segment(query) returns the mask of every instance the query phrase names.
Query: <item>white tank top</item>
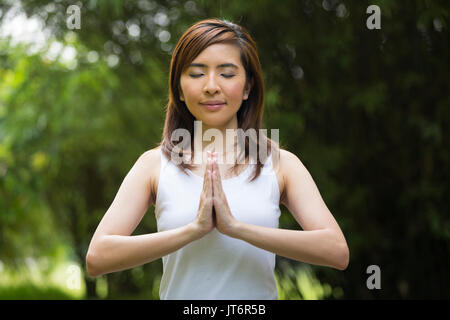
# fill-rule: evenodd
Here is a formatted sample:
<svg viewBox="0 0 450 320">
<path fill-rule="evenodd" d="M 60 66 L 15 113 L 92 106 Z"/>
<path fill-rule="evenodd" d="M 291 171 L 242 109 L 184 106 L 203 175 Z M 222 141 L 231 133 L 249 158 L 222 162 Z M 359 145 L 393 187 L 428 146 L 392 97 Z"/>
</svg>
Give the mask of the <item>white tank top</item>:
<svg viewBox="0 0 450 320">
<path fill-rule="evenodd" d="M 252 245 L 245 241 L 227 236 L 214 229 L 210 233 L 163 257 L 163 274 L 161 279 L 159 292 L 161 300 L 233 300 L 262 300 L 279 299 L 274 273 L 275 265 L 275 254 Z M 253 182 L 249 182 L 255 165 L 249 165 L 240 175 L 221 181 L 232 214 L 237 220 L 245 223 L 273 228 L 278 228 L 280 212 L 279 203 L 280 193 L 276 176 L 272 166 L 272 160 L 269 156 L 259 176 Z M 161 165 L 155 209 L 158 232 L 181 227 L 193 221 L 196 217 L 203 185 L 203 178 L 189 170 L 187 176 L 161 152 Z"/>
</svg>

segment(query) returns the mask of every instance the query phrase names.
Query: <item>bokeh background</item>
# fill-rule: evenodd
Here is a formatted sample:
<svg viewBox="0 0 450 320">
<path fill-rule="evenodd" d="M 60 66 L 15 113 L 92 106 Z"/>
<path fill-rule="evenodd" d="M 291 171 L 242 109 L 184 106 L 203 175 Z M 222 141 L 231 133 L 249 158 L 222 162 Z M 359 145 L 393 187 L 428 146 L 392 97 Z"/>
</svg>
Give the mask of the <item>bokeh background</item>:
<svg viewBox="0 0 450 320">
<path fill-rule="evenodd" d="M 38 0 L 4 1 L 0 2 L 0 299 L 157 299 L 162 268 L 162 259 L 130 270 L 90 279 L 85 270 L 85 255 L 95 228 L 111 203 L 123 179 L 138 157 L 160 141 L 168 96 L 168 75 L 171 52 L 180 36 L 190 25 L 204 18 L 217 17 L 244 25 L 257 43 L 266 85 L 264 128 L 280 128 L 280 143 L 298 156 L 310 171 L 326 203 L 344 232 L 351 252 L 349 268 L 341 271 L 277 257 L 276 275 L 280 299 L 389 299 L 450 298 L 450 243 L 449 190 L 450 172 L 449 23 L 450 3 L 444 0 L 382 1 L 307 0 L 259 1 L 218 0 L 205 1 L 122 0 L 50 1 Z M 366 8 L 373 3 L 381 8 L 381 29 L 368 30 Z M 67 8 L 75 3 L 81 10 L 81 28 L 72 30 L 67 27 Z M 156 232 L 156 221 L 151 206 L 134 234 Z M 368 290 L 369 265 L 380 266 L 381 289 Z M 285 207 L 281 206 L 280 228 L 301 229 Z"/>
</svg>

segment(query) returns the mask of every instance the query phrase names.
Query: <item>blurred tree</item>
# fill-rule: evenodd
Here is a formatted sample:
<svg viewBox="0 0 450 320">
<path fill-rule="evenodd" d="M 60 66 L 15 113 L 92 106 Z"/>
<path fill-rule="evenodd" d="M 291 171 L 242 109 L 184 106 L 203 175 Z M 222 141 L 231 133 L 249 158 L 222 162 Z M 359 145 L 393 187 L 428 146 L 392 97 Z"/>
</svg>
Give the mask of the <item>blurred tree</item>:
<svg viewBox="0 0 450 320">
<path fill-rule="evenodd" d="M 122 180 L 139 155 L 156 144 L 161 137 L 167 93 L 167 80 L 171 51 L 185 29 L 198 20 L 209 17 L 224 18 L 245 26 L 257 43 L 266 82 L 265 128 L 280 128 L 280 141 L 305 163 L 315 180 L 325 201 L 346 235 L 351 254 L 350 266 L 345 272 L 319 267 L 313 267 L 320 281 L 343 290 L 342 298 L 424 298 L 449 297 L 450 221 L 446 201 L 449 197 L 449 111 L 449 4 L 445 1 L 414 0 L 405 5 L 394 1 L 360 1 L 312 0 L 273 2 L 266 0 L 248 2 L 236 1 L 136 1 L 126 0 L 77 2 L 81 9 L 81 29 L 70 31 L 66 25 L 68 1 L 18 0 L 28 16 L 40 16 L 56 41 L 75 49 L 77 55 L 68 64 L 49 59 L 41 54 L 29 55 L 2 42 L 0 53 L 0 253 L 13 257 L 49 240 L 46 236 L 56 230 L 71 241 L 79 261 L 83 263 L 88 244 L 98 223 L 112 201 Z M 161 271 L 161 261 L 134 270 L 108 275 L 108 296 L 113 298 L 153 291 L 152 283 Z M 380 265 L 382 275 L 382 291 L 370 291 L 365 287 L 366 267 L 372 264 Z M 368 30 L 366 8 L 371 4 L 379 4 L 382 16 L 380 30 Z M 298 229 L 296 222 L 283 206 L 280 227 Z M 156 232 L 155 219 L 146 217 L 135 233 Z M 0 1 L 0 11 L 5 14 L 11 6 L 10 1 Z M 89 298 L 95 295 L 91 279 L 87 278 Z M 51 212 L 55 218 L 46 223 L 39 218 Z M 299 263 L 290 261 L 293 271 Z"/>
</svg>

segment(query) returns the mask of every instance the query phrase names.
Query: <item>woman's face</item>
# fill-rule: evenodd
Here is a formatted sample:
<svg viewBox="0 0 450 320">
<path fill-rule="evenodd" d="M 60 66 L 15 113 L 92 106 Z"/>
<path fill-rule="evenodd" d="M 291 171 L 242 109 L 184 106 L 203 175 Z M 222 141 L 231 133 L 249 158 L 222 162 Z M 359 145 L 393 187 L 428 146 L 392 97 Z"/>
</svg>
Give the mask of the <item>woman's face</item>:
<svg viewBox="0 0 450 320">
<path fill-rule="evenodd" d="M 202 121 L 206 126 L 217 127 L 226 127 L 235 118 L 243 100 L 247 99 L 250 91 L 250 87 L 245 88 L 246 80 L 246 73 L 240 59 L 240 51 L 237 46 L 229 44 L 213 44 L 202 51 L 184 71 L 181 76 L 180 81 L 181 84 L 180 99 L 185 102 L 188 109 L 196 119 Z"/>
</svg>

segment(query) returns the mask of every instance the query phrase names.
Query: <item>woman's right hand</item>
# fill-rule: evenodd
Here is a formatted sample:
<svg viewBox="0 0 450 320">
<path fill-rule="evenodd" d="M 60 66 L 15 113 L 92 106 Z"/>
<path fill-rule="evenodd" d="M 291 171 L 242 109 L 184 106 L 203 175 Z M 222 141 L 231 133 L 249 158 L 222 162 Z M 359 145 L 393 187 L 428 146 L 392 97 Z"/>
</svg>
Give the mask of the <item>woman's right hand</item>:
<svg viewBox="0 0 450 320">
<path fill-rule="evenodd" d="M 215 227 L 215 222 L 213 216 L 213 199 L 212 178 L 211 174 L 212 170 L 212 164 L 211 155 L 209 151 L 207 151 L 207 159 L 203 182 L 203 188 L 200 197 L 199 207 L 196 218 L 193 222 L 199 232 L 200 238 L 212 231 Z"/>
</svg>

